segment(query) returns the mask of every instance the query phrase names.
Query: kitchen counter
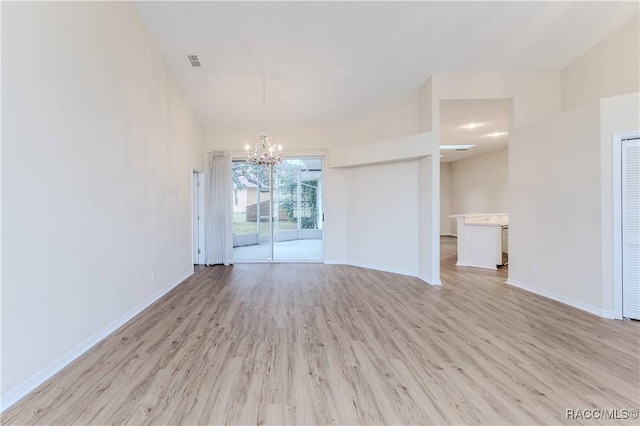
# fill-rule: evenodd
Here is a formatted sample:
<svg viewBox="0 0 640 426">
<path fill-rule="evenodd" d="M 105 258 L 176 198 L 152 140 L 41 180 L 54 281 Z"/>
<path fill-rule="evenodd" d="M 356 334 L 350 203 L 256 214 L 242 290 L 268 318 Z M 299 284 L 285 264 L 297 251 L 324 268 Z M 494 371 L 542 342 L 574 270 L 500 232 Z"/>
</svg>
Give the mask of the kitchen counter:
<svg viewBox="0 0 640 426">
<path fill-rule="evenodd" d="M 457 266 L 470 266 L 496 270 L 498 266 L 503 264 L 503 252 L 507 253 L 507 248 L 508 232 L 508 213 L 468 213 L 449 216 L 456 219 L 457 225 Z"/>
</svg>

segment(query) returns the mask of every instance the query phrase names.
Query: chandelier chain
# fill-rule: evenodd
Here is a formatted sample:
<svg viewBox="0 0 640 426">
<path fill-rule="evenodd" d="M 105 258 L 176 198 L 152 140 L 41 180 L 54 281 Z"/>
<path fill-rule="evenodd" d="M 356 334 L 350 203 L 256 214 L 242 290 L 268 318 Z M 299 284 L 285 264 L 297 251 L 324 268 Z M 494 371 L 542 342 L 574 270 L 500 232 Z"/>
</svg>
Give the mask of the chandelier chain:
<svg viewBox="0 0 640 426">
<path fill-rule="evenodd" d="M 259 138 L 259 142 L 255 144 L 252 152 L 248 143 L 245 147 L 247 158 L 247 163 L 255 165 L 274 166 L 281 163 L 282 159 L 281 155 L 282 147 L 281 145 L 276 146 L 272 145 L 266 132 L 266 78 L 263 72 L 262 76 L 263 84 L 263 128 Z"/>
</svg>

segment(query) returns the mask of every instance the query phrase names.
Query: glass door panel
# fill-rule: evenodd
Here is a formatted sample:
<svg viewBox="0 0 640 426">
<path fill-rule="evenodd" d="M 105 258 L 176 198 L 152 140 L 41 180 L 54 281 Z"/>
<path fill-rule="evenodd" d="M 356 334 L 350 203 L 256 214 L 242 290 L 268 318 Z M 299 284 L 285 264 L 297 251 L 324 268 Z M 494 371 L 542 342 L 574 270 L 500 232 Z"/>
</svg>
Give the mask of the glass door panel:
<svg viewBox="0 0 640 426">
<path fill-rule="evenodd" d="M 274 224 L 274 239 L 273 248 L 275 261 L 323 261 L 322 198 L 322 160 L 318 158 L 288 158 L 274 168 L 273 178 L 274 182 L 273 210 Z"/>
<path fill-rule="evenodd" d="M 270 231 L 271 193 L 269 178 L 269 169 L 262 166 L 251 165 L 243 161 L 234 161 L 232 167 L 234 197 L 233 234 L 234 260 L 239 261 L 267 261 L 272 260 Z"/>
</svg>

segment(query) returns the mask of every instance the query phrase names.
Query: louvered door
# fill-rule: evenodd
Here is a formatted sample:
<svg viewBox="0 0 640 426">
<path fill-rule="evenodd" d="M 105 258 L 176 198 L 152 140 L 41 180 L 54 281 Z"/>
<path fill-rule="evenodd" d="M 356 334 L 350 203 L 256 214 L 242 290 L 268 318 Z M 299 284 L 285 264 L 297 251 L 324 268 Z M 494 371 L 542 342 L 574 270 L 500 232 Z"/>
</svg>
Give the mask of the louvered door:
<svg viewBox="0 0 640 426">
<path fill-rule="evenodd" d="M 636 319 L 640 319 L 640 139 L 622 141 L 622 276 L 623 298 L 623 317 Z"/>
</svg>

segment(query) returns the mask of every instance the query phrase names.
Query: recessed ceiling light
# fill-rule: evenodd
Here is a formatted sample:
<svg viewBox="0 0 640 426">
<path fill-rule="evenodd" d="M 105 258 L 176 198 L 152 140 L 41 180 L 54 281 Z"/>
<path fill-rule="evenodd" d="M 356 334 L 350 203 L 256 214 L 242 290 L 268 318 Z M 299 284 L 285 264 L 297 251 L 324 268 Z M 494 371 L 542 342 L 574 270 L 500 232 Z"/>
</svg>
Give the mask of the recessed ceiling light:
<svg viewBox="0 0 640 426">
<path fill-rule="evenodd" d="M 475 123 L 471 122 L 473 123 L 468 123 L 462 126 L 463 128 L 468 129 L 474 129 L 482 125 L 480 124 L 482 123 Z"/>
<path fill-rule="evenodd" d="M 473 144 L 469 145 L 440 145 L 440 150 L 458 150 L 463 151 L 471 148 L 476 146 Z"/>
<path fill-rule="evenodd" d="M 494 132 L 486 135 L 492 137 L 497 137 L 502 136 L 507 134 L 507 132 Z"/>
</svg>

